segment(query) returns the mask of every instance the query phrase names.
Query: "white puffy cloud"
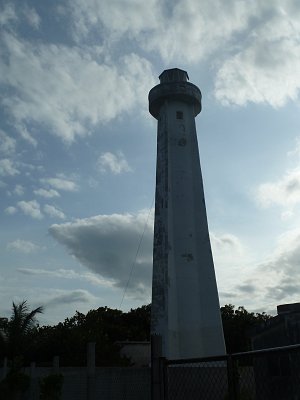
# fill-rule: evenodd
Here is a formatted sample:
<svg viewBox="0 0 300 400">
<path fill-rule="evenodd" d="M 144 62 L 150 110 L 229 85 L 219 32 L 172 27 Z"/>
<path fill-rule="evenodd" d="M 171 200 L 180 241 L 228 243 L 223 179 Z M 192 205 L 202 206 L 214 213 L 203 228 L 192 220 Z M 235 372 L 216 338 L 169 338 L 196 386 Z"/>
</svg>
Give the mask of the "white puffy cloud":
<svg viewBox="0 0 300 400">
<path fill-rule="evenodd" d="M 25 3 L 20 3 L 11 1 L 7 1 L 2 7 L 0 5 L 0 26 L 6 26 L 10 28 L 14 27 L 20 20 L 20 17 L 25 17 L 26 22 L 34 29 L 38 29 L 40 24 L 40 18 L 38 14 L 34 8 L 29 6 Z"/>
<path fill-rule="evenodd" d="M 14 193 L 19 196 L 23 195 L 25 190 L 23 186 L 19 184 L 17 184 L 14 189 Z"/>
<path fill-rule="evenodd" d="M 275 107 L 283 106 L 288 100 L 297 100 L 300 86 L 299 50 L 300 20 L 299 4 L 294 0 L 275 0 L 271 3 L 241 0 L 214 1 L 179 0 L 175 2 L 154 0 L 141 4 L 139 0 L 129 0 L 124 4 L 120 1 L 106 2 L 102 0 L 73 0 L 59 8 L 64 10 L 60 17 L 69 19 L 77 45 L 72 46 L 29 42 L 9 32 L 3 34 L 0 67 L 0 83 L 10 88 L 9 95 L 2 100 L 2 105 L 14 120 L 15 126 L 23 137 L 36 145 L 36 140 L 30 130 L 30 122 L 42 124 L 67 142 L 72 142 L 76 137 L 88 135 L 96 124 L 108 122 L 122 113 L 142 106 L 146 110 L 146 93 L 155 84 L 151 64 L 145 57 L 152 57 L 153 52 L 158 53 L 165 64 L 195 63 L 201 60 L 213 60 L 213 70 L 217 73 L 215 85 L 215 96 L 221 103 L 243 105 L 250 101 L 258 103 L 267 103 Z M 37 28 L 40 21 L 35 10 L 24 7 L 23 14 L 31 24 Z M 7 7 L 3 19 L 7 23 L 14 20 L 15 7 Z M 10 59 L 10 66 L 5 62 Z"/>
<path fill-rule="evenodd" d="M 241 244 L 239 239 L 234 235 L 230 234 L 225 234 L 217 235 L 213 233 L 211 233 L 210 237 L 212 245 L 216 252 L 228 252 L 232 253 L 233 250 L 236 254 L 242 252 L 242 244 Z"/>
<path fill-rule="evenodd" d="M 300 15 L 300 9 L 299 4 L 293 0 L 275 1 L 271 3 L 261 3 L 256 12 L 256 18 L 251 30 L 245 31 L 246 37 L 242 46 L 229 57 L 227 57 L 218 69 L 215 86 L 215 97 L 225 104 L 230 104 L 244 105 L 248 102 L 261 103 L 267 103 L 274 107 L 280 107 L 284 105 L 290 100 L 294 101 L 298 98 L 300 87 L 300 61 L 299 57 L 300 49 L 300 25 L 299 21 Z"/>
<path fill-rule="evenodd" d="M 66 217 L 64 213 L 60 210 L 53 206 L 48 204 L 46 204 L 43 209 L 45 213 L 49 215 L 51 217 L 62 219 L 65 219 Z"/>
<path fill-rule="evenodd" d="M 220 276 L 220 281 L 222 281 L 225 276 L 229 277 L 231 275 L 227 269 L 229 267 L 232 274 L 236 274 L 236 268 L 240 268 L 247 258 L 246 252 L 243 245 L 238 237 L 232 234 L 227 233 L 221 234 L 217 234 L 211 231 L 210 236 L 212 250 L 217 271 Z"/>
<path fill-rule="evenodd" d="M 4 26 L 10 24 L 15 23 L 18 19 L 15 8 L 13 4 L 9 2 L 5 2 L 0 9 L 0 26 Z"/>
<path fill-rule="evenodd" d="M 30 241 L 19 239 L 15 239 L 17 240 L 8 243 L 7 245 L 7 249 L 16 251 L 27 254 L 33 253 L 39 250 L 40 248 L 39 246 L 34 243 Z"/>
<path fill-rule="evenodd" d="M 47 184 L 52 187 L 59 190 L 69 191 L 73 192 L 78 190 L 79 189 L 77 184 L 73 181 L 64 177 L 55 177 L 53 178 L 42 178 L 40 183 Z M 53 194 L 54 192 L 49 191 L 48 194 L 50 193 Z M 44 191 L 43 193 L 44 197 L 46 197 Z M 41 193 L 40 191 L 39 194 Z"/>
<path fill-rule="evenodd" d="M 107 2 L 100 0 L 96 1 L 90 0 L 85 1 L 81 0 L 69 1 L 69 6 L 73 17 L 72 19 L 75 37 L 78 41 L 88 36 L 92 32 L 100 27 L 105 28 L 110 39 L 114 38 L 116 39 L 126 34 L 132 38 L 134 38 L 141 34 L 159 26 L 161 8 L 158 0 L 151 0 L 143 4 L 138 0 L 132 0 L 126 1 L 126 4 L 117 1 L 111 2 Z"/>
<path fill-rule="evenodd" d="M 16 213 L 17 212 L 17 208 L 13 206 L 10 206 L 8 207 L 4 210 L 7 215 L 12 215 Z"/>
<path fill-rule="evenodd" d="M 3 176 L 13 176 L 19 174 L 20 172 L 16 167 L 14 163 L 11 159 L 5 158 L 0 160 L 0 175 Z"/>
<path fill-rule="evenodd" d="M 225 3 L 221 0 L 207 1 L 200 2 L 196 0 L 182 0 L 175 3 L 171 3 L 169 7 L 170 11 L 165 13 L 165 19 L 159 29 L 152 33 L 144 42 L 145 48 L 149 50 L 158 50 L 160 54 L 165 62 L 182 62 L 183 59 L 188 62 L 193 63 L 204 59 L 228 43 L 234 34 L 242 31 L 247 28 L 249 20 L 253 15 L 255 8 L 252 3 L 241 1 L 238 2 L 230 0 Z"/>
<path fill-rule="evenodd" d="M 30 201 L 21 201 L 17 203 L 17 204 L 19 208 L 24 214 L 29 216 L 35 219 L 41 219 L 43 218 L 43 214 L 42 214 L 40 209 L 40 205 L 36 200 L 32 200 Z"/>
<path fill-rule="evenodd" d="M 56 190 L 52 189 L 47 190 L 42 188 L 35 190 L 34 191 L 35 194 L 45 198 L 49 198 L 60 197 L 60 195 Z"/>
<path fill-rule="evenodd" d="M 240 238 L 230 233 L 220 233 L 210 232 L 210 237 L 214 263 L 219 292 L 220 302 L 223 304 L 228 302 L 235 304 L 235 300 L 238 295 L 238 291 L 237 286 L 241 284 L 245 285 L 249 285 L 248 278 L 249 267 L 254 264 L 251 261 L 251 256 L 247 248 L 243 244 Z"/>
<path fill-rule="evenodd" d="M 270 299 L 277 301 L 292 302 L 299 301 L 300 283 L 300 272 L 299 268 L 300 260 L 300 232 L 299 228 L 294 230 L 288 231 L 281 235 L 278 239 L 274 253 L 264 262 L 259 266 L 261 273 L 263 270 L 268 277 L 266 281 L 266 296 Z"/>
<path fill-rule="evenodd" d="M 34 28 L 34 29 L 38 29 L 41 21 L 39 16 L 35 9 L 26 5 L 25 4 L 23 11 L 24 15 L 30 26 Z"/>
<path fill-rule="evenodd" d="M 145 94 L 150 89 L 154 82 L 152 74 L 151 64 L 144 58 L 132 53 L 113 61 L 103 61 L 103 57 L 98 54 L 98 47 L 77 46 L 69 47 L 64 45 L 36 43 L 23 40 L 11 33 L 4 32 L 1 41 L 2 48 L 0 62 L 0 84 L 10 89 L 2 99 L 2 106 L 14 121 L 15 127 L 22 134 L 26 133 L 28 139 L 33 139 L 28 125 L 35 123 L 45 126 L 51 132 L 67 142 L 72 142 L 76 137 L 90 134 L 90 128 L 98 124 L 107 122 L 124 112 L 129 111 L 142 104 L 146 109 L 147 100 Z"/>
<path fill-rule="evenodd" d="M 115 154 L 110 152 L 105 152 L 100 155 L 97 161 L 97 166 L 100 172 L 104 173 L 108 172 L 108 171 L 113 173 L 114 174 L 119 174 L 123 172 L 128 172 L 132 170 L 129 165 L 124 155 L 121 151 L 120 151 Z"/>
<path fill-rule="evenodd" d="M 50 234 L 60 243 L 64 245 L 70 254 L 91 270 L 101 275 L 104 279 L 108 279 L 112 281 L 114 285 L 123 289 L 127 284 L 135 257 L 138 245 L 147 220 L 147 213 L 141 212 L 135 215 L 133 214 L 125 214 L 99 215 L 94 217 L 83 219 L 68 223 L 52 225 L 49 229 Z M 128 294 L 134 297 L 148 301 L 151 283 L 152 267 L 152 249 L 153 231 L 152 224 L 148 221 L 146 227 L 142 245 L 133 268 L 132 274 L 128 284 Z"/>
<path fill-rule="evenodd" d="M 298 54 L 300 53 L 300 8 L 298 0 L 275 0 L 271 2 L 220 0 L 206 1 L 184 0 L 161 2 L 157 0 L 152 0 L 141 6 L 137 0 L 126 1 L 126 7 L 122 7 L 121 2 L 104 2 L 100 0 L 76 0 L 69 3 L 73 17 L 74 35 L 78 42 L 87 39 L 91 40 L 95 36 L 102 38 L 102 51 L 110 51 L 113 46 L 120 45 L 128 39 L 143 51 L 158 53 L 166 64 L 193 63 L 209 59 L 216 75 L 214 92 L 217 99 L 224 104 L 244 105 L 249 102 L 266 103 L 274 107 L 281 107 L 289 101 L 298 100 L 300 85 L 300 62 Z"/>
<path fill-rule="evenodd" d="M 239 269 L 235 271 L 236 277 L 230 280 L 228 285 L 221 284 L 220 297 L 222 302 L 230 302 L 237 305 L 242 305 L 249 309 L 259 312 L 266 311 L 273 314 L 277 305 L 283 303 L 291 303 L 299 301 L 300 284 L 300 272 L 299 268 L 300 258 L 300 229 L 295 229 L 284 233 L 277 238 L 273 249 L 263 262 L 249 262 L 241 257 L 240 261 L 240 265 Z"/>
<path fill-rule="evenodd" d="M 256 196 L 258 202 L 261 206 L 266 207 L 273 205 L 279 205 L 285 207 L 291 207 L 299 203 L 300 203 L 300 168 L 296 168 L 292 170 L 287 172 L 282 178 L 277 181 L 273 182 L 269 182 L 259 185 Z M 288 210 L 289 214 L 292 211 Z"/>
<path fill-rule="evenodd" d="M 38 142 L 37 141 L 29 132 L 26 126 L 22 123 L 20 123 L 16 122 L 15 125 L 16 129 L 22 138 L 29 143 L 34 147 L 37 147 Z"/>
<path fill-rule="evenodd" d="M 3 155 L 7 155 L 11 154 L 15 152 L 16 142 L 16 140 L 7 135 L 5 132 L 0 129 L 0 151 Z"/>
<path fill-rule="evenodd" d="M 212 1 L 182 0 L 174 2 L 162 2 L 158 0 L 151 0 L 145 3 L 141 4 L 139 0 L 128 0 L 125 7 L 121 1 L 105 2 L 101 0 L 76 0 L 69 3 L 73 14 L 74 36 L 79 41 L 98 31 L 98 36 L 105 31 L 102 44 L 107 47 L 124 37 L 133 41 L 143 50 L 150 52 L 155 51 L 160 54 L 165 63 L 175 62 L 193 62 L 198 61 L 229 40 L 234 33 L 246 28 L 249 19 L 253 14 L 256 8 L 251 3 L 244 1 L 237 2 L 232 0 L 227 1 L 217 0 Z"/>
</svg>

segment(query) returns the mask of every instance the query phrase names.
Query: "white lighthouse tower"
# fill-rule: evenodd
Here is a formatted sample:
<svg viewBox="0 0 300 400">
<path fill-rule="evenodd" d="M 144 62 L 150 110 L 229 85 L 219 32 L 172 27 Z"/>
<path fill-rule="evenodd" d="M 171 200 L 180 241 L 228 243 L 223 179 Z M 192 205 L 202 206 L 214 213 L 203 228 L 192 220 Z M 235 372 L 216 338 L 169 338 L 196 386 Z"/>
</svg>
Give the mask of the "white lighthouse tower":
<svg viewBox="0 0 300 400">
<path fill-rule="evenodd" d="M 153 264 L 152 309 L 151 334 L 159 334 L 162 338 L 163 355 L 169 359 L 181 359 L 225 354 L 225 347 L 213 261 L 209 236 L 197 140 L 195 122 L 195 116 L 201 112 L 201 93 L 198 87 L 188 82 L 187 72 L 176 68 L 164 71 L 160 76 L 160 83 L 149 92 L 149 112 L 158 120 L 156 188 Z"/>
</svg>

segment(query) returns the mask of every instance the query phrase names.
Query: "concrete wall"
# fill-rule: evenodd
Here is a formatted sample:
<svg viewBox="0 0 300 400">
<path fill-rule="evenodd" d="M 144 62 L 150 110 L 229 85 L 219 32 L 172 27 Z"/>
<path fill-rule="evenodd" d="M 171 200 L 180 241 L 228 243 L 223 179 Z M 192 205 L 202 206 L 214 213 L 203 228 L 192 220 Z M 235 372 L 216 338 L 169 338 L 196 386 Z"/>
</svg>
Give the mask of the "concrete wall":
<svg viewBox="0 0 300 400">
<path fill-rule="evenodd" d="M 123 356 L 127 357 L 131 362 L 133 366 L 138 367 L 146 367 L 150 365 L 150 352 L 151 354 L 150 342 L 119 342 L 121 348 L 120 351 L 120 355 Z"/>
<path fill-rule="evenodd" d="M 64 382 L 62 396 L 61 400 L 150 400 L 151 392 L 150 380 L 151 380 L 150 368 L 95 368 L 95 373 L 91 375 L 87 373 L 87 368 L 61 367 L 58 372 L 64 375 Z M 39 387 L 38 382 L 41 377 L 46 376 L 53 373 L 53 368 L 25 368 L 25 372 L 31 376 L 31 386 L 29 392 L 24 396 L 22 400 L 39 400 Z M 0 368 L 0 378 L 3 373 L 3 368 Z"/>
</svg>

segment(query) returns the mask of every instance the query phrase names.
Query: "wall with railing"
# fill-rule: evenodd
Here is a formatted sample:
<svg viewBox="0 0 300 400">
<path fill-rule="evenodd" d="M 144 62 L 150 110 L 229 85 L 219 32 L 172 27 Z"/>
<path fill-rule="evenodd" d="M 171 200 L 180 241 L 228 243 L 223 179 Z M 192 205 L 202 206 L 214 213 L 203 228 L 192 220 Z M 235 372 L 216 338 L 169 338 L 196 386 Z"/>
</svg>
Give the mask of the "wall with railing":
<svg viewBox="0 0 300 400">
<path fill-rule="evenodd" d="M 59 357 L 54 357 L 52 365 L 46 367 L 37 365 L 33 361 L 29 367 L 22 368 L 20 371 L 30 377 L 30 384 L 27 390 L 22 393 L 15 394 L 21 400 L 39 400 L 40 396 L 42 379 L 48 376 L 60 374 L 63 376 L 63 382 L 60 400 L 150 400 L 151 394 L 151 375 L 149 367 L 140 368 L 130 367 L 95 367 L 95 347 L 92 342 L 88 347 L 87 356 L 87 363 L 86 367 L 60 367 L 59 362 Z M 6 377 L 10 369 L 9 363 L 5 359 L 0 368 L 0 383 Z M 0 390 L 0 399 L 7 400 Z"/>
</svg>

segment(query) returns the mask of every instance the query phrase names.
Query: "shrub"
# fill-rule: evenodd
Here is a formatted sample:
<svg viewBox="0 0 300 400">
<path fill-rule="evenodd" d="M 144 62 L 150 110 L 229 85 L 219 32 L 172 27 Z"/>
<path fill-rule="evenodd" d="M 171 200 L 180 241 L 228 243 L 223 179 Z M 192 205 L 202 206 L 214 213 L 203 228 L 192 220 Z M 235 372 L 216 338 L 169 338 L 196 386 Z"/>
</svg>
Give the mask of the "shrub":
<svg viewBox="0 0 300 400">
<path fill-rule="evenodd" d="M 30 385 L 30 377 L 24 373 L 19 370 L 13 369 L 11 369 L 5 378 L 0 383 L 0 393 L 5 397 L 2 397 L 8 400 L 12 400 L 16 398 L 19 394 L 26 392 Z"/>
<path fill-rule="evenodd" d="M 64 379 L 62 374 L 52 374 L 40 379 L 40 400 L 60 400 L 61 396 L 62 388 Z"/>
</svg>

